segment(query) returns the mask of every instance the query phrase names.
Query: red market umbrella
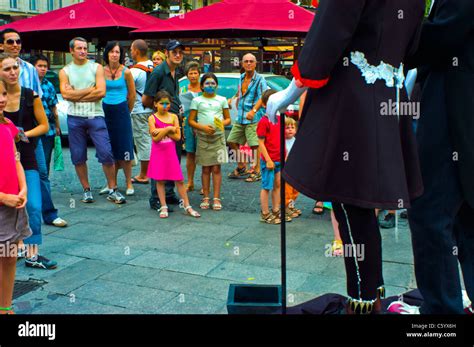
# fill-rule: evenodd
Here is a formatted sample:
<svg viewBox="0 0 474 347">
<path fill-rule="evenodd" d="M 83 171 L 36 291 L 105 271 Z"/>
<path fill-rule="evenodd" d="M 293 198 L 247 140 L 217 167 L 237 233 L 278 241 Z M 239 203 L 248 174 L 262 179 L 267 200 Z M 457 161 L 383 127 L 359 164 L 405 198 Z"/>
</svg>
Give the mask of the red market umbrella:
<svg viewBox="0 0 474 347">
<path fill-rule="evenodd" d="M 68 41 L 76 36 L 81 36 L 89 40 L 96 39 L 98 43 L 102 45 L 109 40 L 129 40 L 129 32 L 135 29 L 152 25 L 160 26 L 164 21 L 152 16 L 111 3 L 106 0 L 85 0 L 84 2 L 65 7 L 29 18 L 10 23 L 0 27 L 0 29 L 13 28 L 19 31 L 24 42 L 24 47 L 31 49 L 39 49 L 63 51 L 68 51 Z"/>
<path fill-rule="evenodd" d="M 308 31 L 314 18 L 313 13 L 287 0 L 224 0 L 224 1 L 207 6 L 170 19 L 158 25 L 156 24 L 130 32 L 132 36 L 146 38 L 194 38 L 198 37 L 207 38 L 226 37 L 304 37 Z"/>
</svg>

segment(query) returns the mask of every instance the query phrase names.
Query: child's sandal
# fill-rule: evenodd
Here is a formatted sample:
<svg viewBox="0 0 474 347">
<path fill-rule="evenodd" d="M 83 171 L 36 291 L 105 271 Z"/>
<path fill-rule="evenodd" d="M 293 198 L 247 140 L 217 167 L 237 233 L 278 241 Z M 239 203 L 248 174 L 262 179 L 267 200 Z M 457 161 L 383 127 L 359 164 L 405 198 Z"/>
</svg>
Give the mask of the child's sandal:
<svg viewBox="0 0 474 347">
<path fill-rule="evenodd" d="M 213 204 L 212 209 L 216 211 L 218 211 L 222 210 L 222 206 L 221 201 L 219 198 L 213 198 L 214 203 Z"/>
<path fill-rule="evenodd" d="M 12 307 L 0 307 L 0 312 L 1 312 L 0 314 L 10 315 L 15 314 Z"/>
<path fill-rule="evenodd" d="M 281 221 L 279 217 L 273 213 L 270 212 L 266 214 L 262 213 L 261 214 L 261 221 L 266 223 L 269 224 L 281 224 Z"/>
<path fill-rule="evenodd" d="M 205 210 L 209 209 L 210 205 L 209 200 L 210 202 L 210 198 L 208 197 L 203 197 L 202 201 L 200 205 L 200 208 Z"/>
<path fill-rule="evenodd" d="M 198 211 L 193 210 L 191 205 L 188 206 L 184 208 L 185 212 L 185 214 L 191 216 L 195 218 L 198 218 L 202 216 L 197 212 Z"/>
<path fill-rule="evenodd" d="M 291 208 L 288 207 L 286 210 L 286 214 L 290 216 L 292 218 L 298 218 L 299 216 L 299 214 Z"/>
<path fill-rule="evenodd" d="M 168 207 L 166 206 L 161 206 L 159 210 L 160 214 L 159 213 L 160 218 L 168 218 Z"/>
<path fill-rule="evenodd" d="M 332 255 L 336 257 L 342 256 L 343 254 L 343 245 L 342 240 L 334 240 L 332 243 Z"/>
<path fill-rule="evenodd" d="M 250 174 L 250 176 L 244 180 L 246 181 L 244 182 L 256 182 L 261 180 L 262 179 L 261 174 L 262 173 L 253 172 L 255 173 Z"/>
<path fill-rule="evenodd" d="M 289 212 L 285 210 L 285 221 L 287 222 L 291 222 L 292 220 L 291 216 L 287 213 Z M 276 217 L 280 218 L 281 214 L 280 210 L 276 211 L 273 211 L 273 213 Z"/>
<path fill-rule="evenodd" d="M 298 216 L 302 215 L 302 211 L 293 206 L 294 207 L 289 208 L 295 213 L 299 215 Z"/>
</svg>

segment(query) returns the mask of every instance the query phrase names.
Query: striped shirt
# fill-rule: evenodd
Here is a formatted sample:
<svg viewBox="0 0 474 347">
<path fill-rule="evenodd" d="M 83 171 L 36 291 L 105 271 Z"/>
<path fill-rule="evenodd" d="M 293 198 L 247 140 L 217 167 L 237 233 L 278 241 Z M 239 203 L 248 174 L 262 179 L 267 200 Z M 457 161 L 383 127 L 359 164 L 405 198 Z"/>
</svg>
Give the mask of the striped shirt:
<svg viewBox="0 0 474 347">
<path fill-rule="evenodd" d="M 18 57 L 18 61 L 20 66 L 20 71 L 19 82 L 22 87 L 31 89 L 41 98 L 43 94 L 41 88 L 41 84 L 36 68 L 30 63 L 25 61 Z"/>
<path fill-rule="evenodd" d="M 245 73 L 241 74 L 238 90 L 237 108 L 238 112 L 237 123 L 245 125 L 246 124 L 250 124 L 257 123 L 262 118 L 264 110 L 262 106 L 254 117 L 252 121 L 247 120 L 246 117 L 247 113 L 253 109 L 255 105 L 262 96 L 263 92 L 268 89 L 268 87 L 265 78 L 256 72 L 255 71 L 253 76 L 246 92 L 242 96 L 242 84 L 245 77 Z"/>
</svg>

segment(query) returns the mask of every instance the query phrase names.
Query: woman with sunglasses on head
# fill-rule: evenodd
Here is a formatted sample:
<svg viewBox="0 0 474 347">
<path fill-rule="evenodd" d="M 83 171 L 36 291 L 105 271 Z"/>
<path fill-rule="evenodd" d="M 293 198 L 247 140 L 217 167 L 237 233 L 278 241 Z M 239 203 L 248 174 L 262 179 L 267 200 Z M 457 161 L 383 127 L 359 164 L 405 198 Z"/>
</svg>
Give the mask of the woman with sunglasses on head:
<svg viewBox="0 0 474 347">
<path fill-rule="evenodd" d="M 132 73 L 124 64 L 125 56 L 125 51 L 116 40 L 108 43 L 105 48 L 103 57 L 106 64 L 104 68 L 106 83 L 106 95 L 103 101 L 103 108 L 105 116 L 105 120 L 110 139 L 113 155 L 115 160 L 116 180 L 118 171 L 121 167 L 124 172 L 126 183 L 126 196 L 134 195 L 134 189 L 132 183 L 132 162 L 134 159 L 134 148 L 131 115 L 135 102 L 136 96 L 136 91 Z M 100 193 L 103 194 L 109 194 L 114 188 L 106 186 Z M 126 201 L 118 190 L 116 193 L 119 197 L 119 203 Z"/>
<path fill-rule="evenodd" d="M 29 267 L 47 269 L 53 269 L 57 267 L 57 263 L 39 254 L 39 247 L 42 243 L 41 222 L 42 205 L 40 179 L 35 152 L 37 142 L 39 137 L 47 132 L 49 128 L 48 122 L 40 97 L 32 90 L 27 88 L 21 87 L 19 81 L 20 69 L 18 60 L 4 53 L 0 55 L 0 77 L 4 82 L 6 86 L 8 102 L 4 112 L 5 117 L 11 120 L 19 129 L 22 140 L 17 145 L 23 167 L 24 167 L 28 192 L 27 196 L 28 202 L 26 206 L 32 231 L 32 236 L 24 240 L 24 244 L 28 245 L 26 252 L 25 265 Z M 21 249 L 22 244 L 18 245 Z"/>
</svg>

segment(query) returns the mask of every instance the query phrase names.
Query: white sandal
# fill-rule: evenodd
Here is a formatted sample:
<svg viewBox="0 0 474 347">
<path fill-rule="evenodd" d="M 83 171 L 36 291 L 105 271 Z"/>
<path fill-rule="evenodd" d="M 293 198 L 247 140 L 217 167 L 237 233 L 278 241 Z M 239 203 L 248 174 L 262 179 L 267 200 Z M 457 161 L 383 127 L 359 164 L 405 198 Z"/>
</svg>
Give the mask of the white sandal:
<svg viewBox="0 0 474 347">
<path fill-rule="evenodd" d="M 214 211 L 218 211 L 222 210 L 222 208 L 221 199 L 217 198 L 213 198 L 214 203 L 213 204 L 212 208 Z"/>
<path fill-rule="evenodd" d="M 185 212 L 185 214 L 191 216 L 195 218 L 198 218 L 202 216 L 197 212 L 198 211 L 193 210 L 191 205 L 188 206 L 184 208 Z"/>
<path fill-rule="evenodd" d="M 161 206 L 159 210 L 160 214 L 159 213 L 160 218 L 168 218 L 168 206 Z"/>
</svg>

